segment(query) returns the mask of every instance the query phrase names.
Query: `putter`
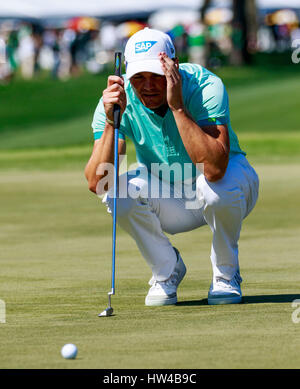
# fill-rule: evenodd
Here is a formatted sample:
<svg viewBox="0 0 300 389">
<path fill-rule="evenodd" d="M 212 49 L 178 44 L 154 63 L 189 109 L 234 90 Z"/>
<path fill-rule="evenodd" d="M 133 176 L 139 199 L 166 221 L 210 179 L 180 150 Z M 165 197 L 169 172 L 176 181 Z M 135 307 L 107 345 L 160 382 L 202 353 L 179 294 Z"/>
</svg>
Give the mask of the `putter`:
<svg viewBox="0 0 300 389">
<path fill-rule="evenodd" d="M 112 268 L 111 289 L 108 293 L 108 307 L 102 312 L 97 316 L 101 317 L 105 317 L 112 316 L 113 312 L 113 309 L 111 305 L 111 296 L 115 294 L 115 265 L 116 243 L 116 232 L 117 210 L 118 182 L 118 144 L 120 121 L 120 106 L 115 104 L 113 114 L 114 112 L 114 187 L 113 210 L 113 220 L 112 243 Z M 115 75 L 121 77 L 121 60 L 122 52 L 115 52 Z"/>
</svg>

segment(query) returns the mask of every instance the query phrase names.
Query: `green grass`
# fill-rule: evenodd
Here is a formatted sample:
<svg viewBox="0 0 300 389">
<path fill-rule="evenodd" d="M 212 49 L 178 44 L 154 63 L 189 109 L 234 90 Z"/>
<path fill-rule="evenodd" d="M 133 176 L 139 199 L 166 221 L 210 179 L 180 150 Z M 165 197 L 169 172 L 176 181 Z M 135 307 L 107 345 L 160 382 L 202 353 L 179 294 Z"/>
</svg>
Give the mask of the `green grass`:
<svg viewBox="0 0 300 389">
<path fill-rule="evenodd" d="M 8 130 L 21 131 L 25 128 L 31 128 L 34 126 L 51 125 L 91 114 L 92 115 L 98 99 L 100 98 L 100 92 L 104 87 L 106 82 L 104 76 L 94 76 L 86 74 L 82 77 L 65 81 L 59 81 L 41 77 L 29 82 L 25 80 L 17 80 L 8 85 L 0 87 L 0 94 L 1 104 L 0 108 L 1 124 L 1 132 Z"/>
<path fill-rule="evenodd" d="M 83 77 L 63 82 L 58 82 L 42 78 L 29 82 L 19 80 L 11 85 L 0 87 L 0 150 L 38 148 L 59 148 L 69 146 L 91 145 L 92 139 L 91 123 L 93 114 L 106 82 L 106 75 L 98 76 L 84 75 Z M 300 98 L 299 81 L 299 72 L 296 66 L 222 68 L 217 72 L 222 78 L 229 92 L 232 126 L 240 138 L 242 146 L 251 154 L 273 157 L 277 154 L 288 156 L 298 154 L 300 149 L 298 102 Z"/>
<path fill-rule="evenodd" d="M 300 95 L 295 67 L 258 68 L 226 68 L 219 70 L 229 91 L 233 127 L 237 132 L 242 146 L 258 172 L 261 184 L 258 204 L 244 223 L 240 241 L 240 261 L 243 283 L 244 305 L 208 306 L 206 298 L 211 278 L 210 252 L 211 234 L 207 227 L 169 238 L 180 251 L 189 270 L 178 292 L 179 302 L 176 306 L 149 308 L 144 305 L 150 272 L 133 242 L 122 230 L 118 228 L 116 294 L 112 300 L 116 315 L 110 318 L 98 318 L 97 314 L 107 307 L 107 293 L 110 288 L 111 256 L 111 219 L 100 199 L 88 192 L 83 170 L 92 149 L 91 118 L 105 78 L 86 75 L 62 84 L 42 78 L 30 83 L 16 81 L 13 85 L 0 87 L 0 201 L 1 205 L 0 254 L 0 298 L 6 302 L 7 313 L 6 324 L 0 324 L 0 368 L 222 368 L 300 368 L 298 325 L 292 322 L 292 301 L 299 298 L 299 241 L 300 142 L 297 105 Z M 75 343 L 79 348 L 78 359 L 66 362 L 60 355 L 60 348 L 67 342 Z M 133 145 L 129 144 L 129 164 L 134 160 Z"/>
<path fill-rule="evenodd" d="M 179 290 L 179 302 L 178 306 L 150 308 L 143 306 L 150 272 L 131 240 L 119 228 L 117 246 L 117 293 L 112 299 L 116 315 L 110 318 L 98 318 L 97 314 L 107 307 L 107 293 L 110 289 L 111 243 L 111 221 L 99 199 L 88 192 L 81 170 L 2 172 L 0 180 L 1 189 L 0 200 L 4 206 L 1 213 L 2 226 L 0 235 L 1 255 L 0 295 L 7 307 L 7 324 L 0 324 L 1 347 L 0 368 L 298 368 L 300 364 L 298 326 L 291 321 L 292 311 L 291 302 L 299 296 L 299 263 L 298 242 L 300 230 L 298 223 L 299 164 L 284 165 L 258 165 L 257 169 L 262 183 L 259 201 L 255 210 L 245 221 L 240 242 L 240 259 L 245 304 L 235 306 L 208 306 L 206 300 L 211 274 L 209 255 L 211 235 L 207 226 L 192 232 L 171 237 L 173 244 L 180 249 L 188 268 L 188 273 Z M 67 342 L 75 343 L 79 348 L 78 360 L 65 362 L 60 355 L 60 348 Z"/>
</svg>

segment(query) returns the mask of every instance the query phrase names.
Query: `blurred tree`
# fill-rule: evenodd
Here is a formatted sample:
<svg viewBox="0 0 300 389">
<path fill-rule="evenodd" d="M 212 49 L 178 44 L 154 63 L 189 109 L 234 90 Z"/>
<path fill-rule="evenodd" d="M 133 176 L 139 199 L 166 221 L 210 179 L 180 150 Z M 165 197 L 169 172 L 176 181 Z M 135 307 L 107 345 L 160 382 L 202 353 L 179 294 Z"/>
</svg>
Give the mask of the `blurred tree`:
<svg viewBox="0 0 300 389">
<path fill-rule="evenodd" d="M 251 64 L 252 60 L 252 54 L 256 49 L 257 23 L 256 4 L 255 0 L 232 0 L 233 15 L 232 24 L 232 42 L 233 46 L 231 54 L 231 63 L 235 65 Z"/>
<path fill-rule="evenodd" d="M 256 0 L 232 0 L 232 9 L 233 13 L 232 26 L 232 49 L 230 57 L 230 62 L 234 65 L 250 64 L 252 61 L 252 54 L 256 48 L 257 24 Z M 210 0 L 204 0 L 199 8 L 200 20 L 205 23 L 204 15 L 211 5 L 212 1 Z"/>
<path fill-rule="evenodd" d="M 203 21 L 204 21 L 204 17 L 207 10 L 210 6 L 211 4 L 211 0 L 204 0 L 202 6 L 200 6 L 200 20 Z"/>
</svg>

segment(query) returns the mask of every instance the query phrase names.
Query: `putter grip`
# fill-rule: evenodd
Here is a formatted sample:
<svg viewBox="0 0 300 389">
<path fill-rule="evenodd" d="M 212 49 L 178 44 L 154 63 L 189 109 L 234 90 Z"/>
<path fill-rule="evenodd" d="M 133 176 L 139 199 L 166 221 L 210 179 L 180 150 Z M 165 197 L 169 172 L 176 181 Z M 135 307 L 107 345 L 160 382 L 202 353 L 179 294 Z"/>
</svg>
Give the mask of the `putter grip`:
<svg viewBox="0 0 300 389">
<path fill-rule="evenodd" d="M 120 52 L 115 52 L 115 75 L 121 77 L 121 69 L 122 65 L 121 61 L 122 53 Z M 121 109 L 119 105 L 115 104 L 114 107 L 113 111 L 114 121 L 114 128 L 115 128 L 119 129 L 120 125 L 120 113 Z"/>
</svg>

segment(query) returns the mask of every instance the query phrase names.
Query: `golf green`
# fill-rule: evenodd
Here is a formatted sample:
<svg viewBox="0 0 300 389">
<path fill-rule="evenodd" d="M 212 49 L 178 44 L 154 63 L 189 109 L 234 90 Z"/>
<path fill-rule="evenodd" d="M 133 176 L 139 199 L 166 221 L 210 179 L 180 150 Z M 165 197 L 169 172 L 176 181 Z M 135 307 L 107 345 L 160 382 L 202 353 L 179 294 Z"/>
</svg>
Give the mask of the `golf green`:
<svg viewBox="0 0 300 389">
<path fill-rule="evenodd" d="M 207 227 L 171 237 L 172 242 L 180 251 L 189 270 L 178 292 L 179 301 L 176 306 L 149 308 L 144 305 L 150 274 L 133 241 L 119 228 L 117 242 L 117 270 L 116 293 L 112 300 L 116 316 L 98 319 L 97 314 L 107 307 L 107 293 L 110 287 L 111 247 L 111 218 L 98 198 L 87 191 L 85 180 L 81 170 L 53 172 L 2 173 L 0 179 L 2 212 L 0 297 L 6 304 L 6 324 L 0 324 L 2 350 L 0 360 L 0 368 L 298 368 L 300 364 L 298 349 L 300 325 L 292 322 L 292 301 L 300 298 L 298 240 L 300 229 L 298 223 L 298 193 L 300 189 L 298 165 L 256 165 L 262 183 L 260 199 L 255 210 L 245 221 L 240 243 L 240 260 L 243 283 L 244 303 L 240 305 L 208 306 L 206 298 L 211 276 L 209 255 L 211 234 Z M 73 361 L 62 360 L 60 349 L 66 343 L 76 343 L 79 357 Z"/>
</svg>

